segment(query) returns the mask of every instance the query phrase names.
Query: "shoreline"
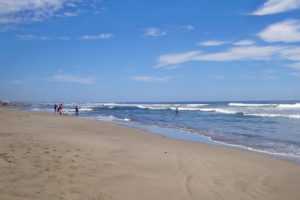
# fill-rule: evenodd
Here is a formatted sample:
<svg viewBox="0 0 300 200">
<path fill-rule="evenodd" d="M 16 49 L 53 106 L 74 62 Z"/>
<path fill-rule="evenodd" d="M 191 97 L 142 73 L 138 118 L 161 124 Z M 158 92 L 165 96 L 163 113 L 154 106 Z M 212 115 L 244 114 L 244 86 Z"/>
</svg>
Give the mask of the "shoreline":
<svg viewBox="0 0 300 200">
<path fill-rule="evenodd" d="M 127 127 L 111 123 L 71 117 L 60 117 L 50 113 L 26 111 L 5 110 L 0 108 L 0 154 L 0 166 L 4 166 L 1 171 L 0 195 L 1 199 L 68 199 L 189 199 L 299 199 L 300 195 L 298 188 L 300 181 L 300 166 L 289 161 L 277 159 L 270 156 L 231 148 L 172 139 L 135 128 Z"/>
<path fill-rule="evenodd" d="M 125 122 L 109 121 L 95 119 L 84 117 L 67 115 L 63 117 L 73 117 L 83 119 L 96 121 L 100 122 L 116 124 L 125 127 L 134 128 L 151 134 L 158 135 L 165 138 L 177 140 L 182 141 L 192 142 L 196 143 L 205 144 L 216 146 L 220 146 L 228 148 L 235 149 L 258 154 L 269 156 L 273 158 L 287 161 L 292 162 L 298 164 L 300 164 L 300 156 L 281 153 L 277 153 L 265 151 L 260 150 L 249 147 L 236 144 L 229 144 L 225 142 L 213 140 L 203 135 L 198 135 L 192 139 L 181 136 L 179 137 L 172 136 L 162 133 L 169 129 L 173 132 L 181 132 L 181 130 L 179 130 L 171 128 L 155 127 L 156 128 L 146 125 L 140 125 L 126 124 Z M 52 112 L 31 110 L 27 110 L 27 111 L 32 112 L 37 112 L 53 114 Z M 20 105 L 16 107 L 22 107 L 25 105 Z M 187 131 L 187 134 L 191 134 L 192 135 L 193 134 Z M 11 106 L 13 107 L 11 108 L 15 107 L 17 106 Z"/>
<path fill-rule="evenodd" d="M 204 144 L 208 145 L 217 146 L 244 151 L 257 154 L 268 156 L 273 158 L 282 160 L 298 164 L 300 165 L 300 156 L 293 155 L 281 153 L 275 153 L 263 151 L 251 148 L 251 147 L 242 146 L 237 144 L 229 144 L 224 142 L 212 140 L 211 139 L 204 136 L 200 135 L 197 137 L 204 138 L 199 140 L 195 141 L 191 139 L 185 139 L 173 137 L 170 137 L 160 133 L 142 128 L 132 125 L 128 125 L 124 123 L 118 123 L 93 119 L 88 119 L 89 120 L 100 121 L 106 123 L 110 123 L 120 125 L 126 127 L 139 129 L 138 130 L 144 131 L 148 133 L 160 136 L 165 138 L 174 140 L 190 142 L 198 144 Z M 158 129 L 168 129 L 176 131 L 178 131 L 178 130 L 170 128 L 164 128 L 158 127 Z M 87 118 L 80 118 L 82 119 L 86 119 Z M 72 117 L 74 116 L 69 116 Z"/>
</svg>

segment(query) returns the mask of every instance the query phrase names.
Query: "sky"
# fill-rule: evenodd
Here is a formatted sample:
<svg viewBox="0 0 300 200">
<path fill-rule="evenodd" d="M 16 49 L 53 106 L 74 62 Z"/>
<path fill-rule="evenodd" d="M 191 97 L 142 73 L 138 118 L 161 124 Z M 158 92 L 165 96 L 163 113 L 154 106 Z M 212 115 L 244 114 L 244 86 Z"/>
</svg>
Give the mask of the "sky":
<svg viewBox="0 0 300 200">
<path fill-rule="evenodd" d="M 105 0 L 0 0 L 0 100 L 46 102 L 60 101 L 65 102 L 126 102 L 155 101 L 159 102 L 174 101 L 221 101 L 276 100 L 300 100 L 300 0 L 148 0 L 129 0 L 123 1 Z"/>
</svg>

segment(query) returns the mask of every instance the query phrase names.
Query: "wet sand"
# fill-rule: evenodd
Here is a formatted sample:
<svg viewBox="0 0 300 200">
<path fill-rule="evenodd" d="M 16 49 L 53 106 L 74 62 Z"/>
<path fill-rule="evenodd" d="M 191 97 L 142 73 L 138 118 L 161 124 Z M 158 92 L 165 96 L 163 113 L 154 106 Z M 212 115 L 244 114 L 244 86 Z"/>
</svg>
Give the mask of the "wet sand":
<svg viewBox="0 0 300 200">
<path fill-rule="evenodd" d="M 197 199 L 214 200 L 225 199 L 238 200 L 243 199 L 300 200 L 300 165 L 268 156 L 229 148 L 175 140 L 148 133 L 140 130 L 102 122 L 69 117 L 61 117 L 55 114 L 24 111 L 5 110 L 0 107 L 0 200 L 58 199 L 83 200 L 105 199 L 112 200 L 182 200 Z"/>
</svg>

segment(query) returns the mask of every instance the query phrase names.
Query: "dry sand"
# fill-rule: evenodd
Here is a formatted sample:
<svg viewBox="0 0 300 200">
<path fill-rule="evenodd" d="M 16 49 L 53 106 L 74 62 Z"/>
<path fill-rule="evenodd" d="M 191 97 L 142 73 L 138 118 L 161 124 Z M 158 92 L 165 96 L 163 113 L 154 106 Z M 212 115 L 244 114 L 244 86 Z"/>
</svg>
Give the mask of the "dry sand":
<svg viewBox="0 0 300 200">
<path fill-rule="evenodd" d="M 61 117 L 54 114 L 23 111 L 9 111 L 0 109 L 0 200 L 25 200 L 30 199 L 48 200 L 52 199 L 91 200 L 102 199 L 115 200 L 198 200 L 243 199 L 256 200 L 263 199 L 300 200 L 300 165 L 263 155 L 227 148 L 174 140 L 151 134 L 132 128 L 128 128 L 113 124 L 68 117 Z"/>
</svg>

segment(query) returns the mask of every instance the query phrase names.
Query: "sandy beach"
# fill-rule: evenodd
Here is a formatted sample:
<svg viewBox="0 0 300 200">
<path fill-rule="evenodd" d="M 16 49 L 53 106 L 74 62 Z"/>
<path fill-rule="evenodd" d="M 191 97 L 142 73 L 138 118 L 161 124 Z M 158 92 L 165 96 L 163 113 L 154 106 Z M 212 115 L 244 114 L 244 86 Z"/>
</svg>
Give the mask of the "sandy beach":
<svg viewBox="0 0 300 200">
<path fill-rule="evenodd" d="M 228 199 L 235 200 L 245 199 L 296 200 L 300 199 L 300 165 L 290 162 L 273 158 L 269 156 L 233 149 L 170 139 L 132 128 L 124 127 L 114 124 L 69 117 L 61 117 L 55 114 L 24 111 L 5 110 L 0 108 L 0 200 L 50 199 L 91 200 L 101 199 L 116 200 L 155 200 L 159 199 L 164 200 Z"/>
</svg>

